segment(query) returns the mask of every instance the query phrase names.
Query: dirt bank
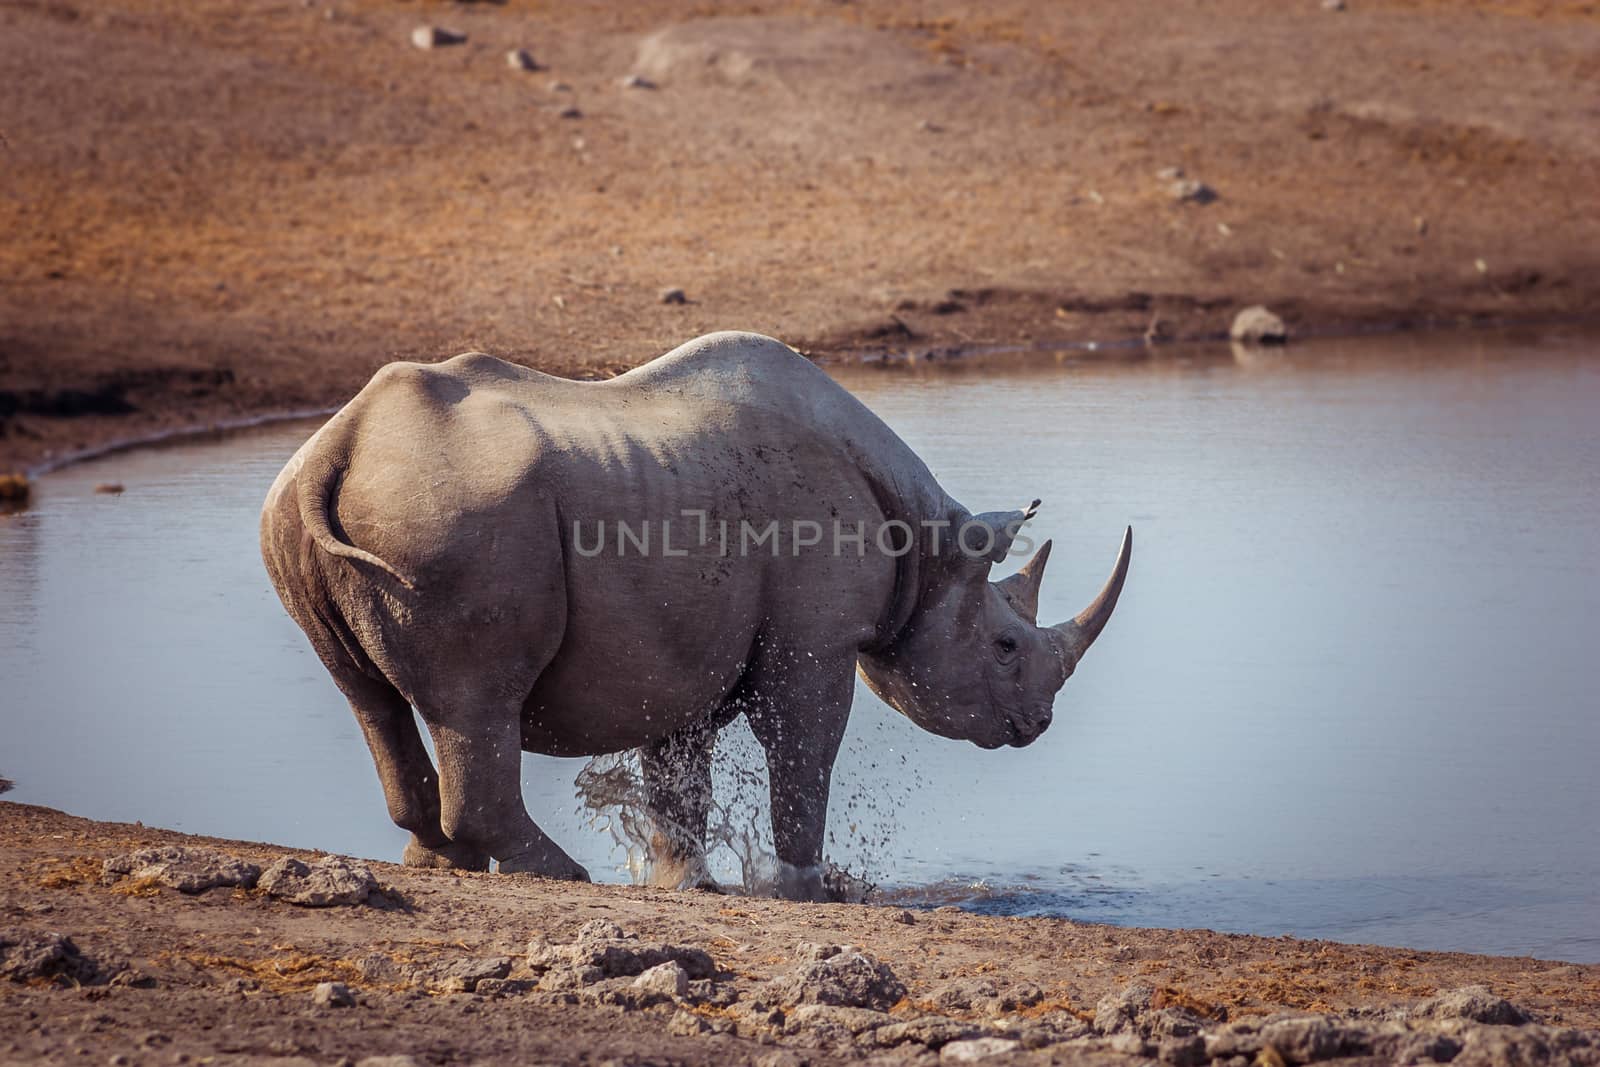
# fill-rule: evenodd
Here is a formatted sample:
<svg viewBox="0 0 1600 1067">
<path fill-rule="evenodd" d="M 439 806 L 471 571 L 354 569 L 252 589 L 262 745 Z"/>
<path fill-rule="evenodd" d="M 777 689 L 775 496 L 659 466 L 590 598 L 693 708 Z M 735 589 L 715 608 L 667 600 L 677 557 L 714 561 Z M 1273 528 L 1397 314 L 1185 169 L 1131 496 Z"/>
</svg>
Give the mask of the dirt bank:
<svg viewBox="0 0 1600 1067">
<path fill-rule="evenodd" d="M 1344 12 L 1271 0 L 1042 5 L 1002 0 L 965 13 L 911 1 L 757 0 L 725 9 L 701 3 L 446 4 L 373 0 L 96 0 L 0 0 L 0 233 L 0 471 L 118 437 L 342 401 L 383 361 L 481 348 L 565 374 L 609 375 L 709 328 L 754 328 L 821 352 L 1216 333 L 1241 303 L 1270 302 L 1300 329 L 1591 313 L 1600 294 L 1600 15 L 1592 2 L 1352 0 Z M 467 43 L 424 52 L 408 38 L 426 20 L 466 32 Z M 1174 198 L 1174 183 L 1194 179 L 1216 193 L 1209 203 Z M 509 49 L 529 49 L 540 70 L 509 68 Z M 663 304 L 659 291 L 676 285 L 688 302 Z"/>
<path fill-rule="evenodd" d="M 1174 1064 L 1266 1064 L 1328 1059 L 1368 1062 L 1600 1062 L 1600 967 L 1183 931 L 1117 929 L 1056 920 L 984 918 L 949 909 L 915 912 L 866 906 L 814 905 L 370 865 L 381 887 L 361 905 L 308 908 L 280 899 L 283 882 L 184 894 L 138 872 L 107 883 L 102 861 L 140 848 L 167 845 L 214 851 L 261 866 L 308 853 L 80 819 L 42 808 L 0 802 L 0 1061 L 8 1063 L 329 1063 L 408 1054 L 420 1064 L 550 1062 L 821 1064 L 862 1060 L 928 1063 L 994 1055 L 994 1062 L 1130 1062 L 1157 1057 Z M 640 986 L 638 972 L 665 963 Z M 858 945 L 864 957 L 827 946 Z"/>
</svg>

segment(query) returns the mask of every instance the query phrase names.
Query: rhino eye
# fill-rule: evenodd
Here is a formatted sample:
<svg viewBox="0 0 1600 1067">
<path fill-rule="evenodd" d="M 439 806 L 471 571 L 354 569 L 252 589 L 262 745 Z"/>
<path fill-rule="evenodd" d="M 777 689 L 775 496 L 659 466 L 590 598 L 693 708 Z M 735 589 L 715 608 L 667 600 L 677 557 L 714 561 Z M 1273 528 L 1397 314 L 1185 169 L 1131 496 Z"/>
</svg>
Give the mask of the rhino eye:
<svg viewBox="0 0 1600 1067">
<path fill-rule="evenodd" d="M 997 639 L 995 643 L 996 653 L 1003 659 L 1008 659 L 1016 654 L 1018 647 L 1017 639 L 1007 634 Z"/>
</svg>

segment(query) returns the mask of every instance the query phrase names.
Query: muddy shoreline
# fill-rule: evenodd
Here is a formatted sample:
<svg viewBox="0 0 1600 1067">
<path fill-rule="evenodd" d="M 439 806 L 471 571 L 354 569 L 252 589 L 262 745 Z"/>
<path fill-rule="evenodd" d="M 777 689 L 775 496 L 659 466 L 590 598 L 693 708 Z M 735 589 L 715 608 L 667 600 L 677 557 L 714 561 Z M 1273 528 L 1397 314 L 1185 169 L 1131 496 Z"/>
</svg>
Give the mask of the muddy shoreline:
<svg viewBox="0 0 1600 1067">
<path fill-rule="evenodd" d="M 1600 966 L 1185 931 L 1122 929 L 1051 919 L 988 918 L 948 908 L 914 912 L 867 905 L 814 905 L 364 864 L 378 883 L 362 903 L 307 908 L 270 882 L 181 893 L 150 871 L 107 876 L 105 860 L 161 846 L 270 870 L 291 858 L 316 869 L 320 854 L 81 819 L 36 806 L 0 802 L 0 1058 L 9 1063 L 353 1063 L 374 1055 L 411 1056 L 416 1064 L 585 1061 L 763 1064 L 992 1062 L 1234 1064 L 1289 1062 L 1600 1063 Z"/>
</svg>

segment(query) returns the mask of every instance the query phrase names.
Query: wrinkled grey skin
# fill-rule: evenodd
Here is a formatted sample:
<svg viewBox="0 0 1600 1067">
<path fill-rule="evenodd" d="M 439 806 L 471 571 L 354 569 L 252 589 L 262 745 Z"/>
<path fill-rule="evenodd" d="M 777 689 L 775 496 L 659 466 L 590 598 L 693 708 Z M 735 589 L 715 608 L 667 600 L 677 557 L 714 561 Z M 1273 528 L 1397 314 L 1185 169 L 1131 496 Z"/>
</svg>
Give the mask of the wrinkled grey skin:
<svg viewBox="0 0 1600 1067">
<path fill-rule="evenodd" d="M 435 365 L 389 364 L 294 455 L 267 495 L 260 526 L 263 556 L 276 590 L 349 701 L 373 754 L 393 821 L 412 833 L 406 864 L 487 869 L 584 880 L 588 875 L 528 817 L 519 788 L 522 750 L 574 757 L 639 748 L 654 828 L 652 880 L 660 885 L 710 885 L 703 854 L 715 733 L 742 712 L 767 756 L 781 896 L 821 899 L 821 854 L 832 764 L 846 725 L 857 666 L 874 690 L 924 729 L 989 748 L 1030 743 L 1049 725 L 1052 699 L 1109 616 L 1127 570 L 1128 540 L 1103 593 L 1079 618 L 1052 628 L 1033 624 L 1047 543 L 1022 572 L 995 584 L 987 579 L 1026 516 L 1022 511 L 977 516 L 997 537 L 988 558 L 970 557 L 919 524 L 924 520 L 973 521 L 896 435 L 843 388 L 783 344 L 754 334 L 722 333 L 702 337 L 610 382 L 560 380 L 474 352 Z M 834 553 L 830 534 L 816 547 L 720 551 L 717 521 L 814 519 L 830 527 L 834 518 L 867 531 L 866 550 Z M 618 550 L 610 531 L 618 520 L 659 529 L 670 518 L 674 555 Z M 874 548 L 878 528 L 896 518 L 913 527 L 911 550 L 897 557 Z M 574 550 L 574 524 L 591 547 L 601 520 L 612 543 L 592 558 Z M 431 733 L 440 764 L 436 773 L 416 727 L 413 706 Z M 686 509 L 709 515 L 705 544 Z"/>
</svg>

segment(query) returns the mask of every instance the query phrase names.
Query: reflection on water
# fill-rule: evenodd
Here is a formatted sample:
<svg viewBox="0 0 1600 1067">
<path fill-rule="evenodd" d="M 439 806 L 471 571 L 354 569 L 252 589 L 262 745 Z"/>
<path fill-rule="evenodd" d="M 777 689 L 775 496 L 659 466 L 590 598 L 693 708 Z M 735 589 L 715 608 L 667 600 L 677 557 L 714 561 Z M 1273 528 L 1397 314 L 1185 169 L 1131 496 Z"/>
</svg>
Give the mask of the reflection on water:
<svg viewBox="0 0 1600 1067">
<path fill-rule="evenodd" d="M 1600 351 L 1582 336 L 1476 336 L 1310 343 L 1240 361 L 1224 348 L 1091 360 L 1035 354 L 946 366 L 840 368 L 837 375 L 907 438 L 959 500 L 981 510 L 1045 499 L 1036 529 L 1057 541 L 1040 615 L 1065 618 L 1099 588 L 1125 522 L 1138 528 L 1139 552 L 1116 619 L 1059 699 L 1054 727 L 1030 749 L 990 752 L 921 734 L 862 690 L 836 778 L 831 854 L 912 900 L 1147 925 L 1178 925 L 1600 960 L 1600 713 L 1588 669 L 1599 639 Z M 11 797 L 84 814 L 389 858 L 405 837 L 388 825 L 375 775 L 351 715 L 268 586 L 255 549 L 255 517 L 266 486 L 309 429 L 301 424 L 111 457 L 42 478 L 32 510 L 0 520 L 0 771 L 19 783 Z M 579 761 L 528 757 L 524 787 L 533 815 L 597 875 L 624 878 L 624 858 L 573 797 Z M 125 496 L 94 495 L 105 480 L 127 484 Z"/>
</svg>

